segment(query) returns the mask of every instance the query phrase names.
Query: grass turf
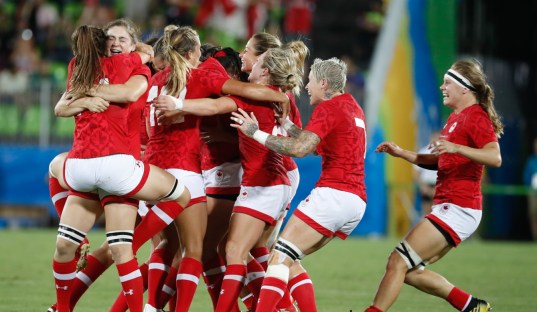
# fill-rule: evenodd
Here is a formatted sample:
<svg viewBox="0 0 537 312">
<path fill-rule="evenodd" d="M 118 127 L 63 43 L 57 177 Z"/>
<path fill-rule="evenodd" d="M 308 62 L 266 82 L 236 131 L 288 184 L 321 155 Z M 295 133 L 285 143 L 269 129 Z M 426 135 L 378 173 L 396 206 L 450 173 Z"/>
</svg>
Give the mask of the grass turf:
<svg viewBox="0 0 537 312">
<path fill-rule="evenodd" d="M 443 259 L 429 268 L 443 275 L 454 284 L 476 296 L 490 301 L 495 311 L 505 311 L 532 312 L 537 311 L 537 245 L 529 242 L 496 242 L 471 239 L 452 251 Z M 306 257 L 303 262 L 314 283 L 319 311 L 363 311 L 371 302 L 383 272 L 387 257 L 397 241 L 393 239 L 380 239 L 350 238 L 345 241 L 336 239 L 315 254 Z M 51 265 L 56 233 L 55 229 L 32 229 L 28 230 L 0 230 L 0 311 L 45 311 L 55 298 Z M 120 289 L 116 268 L 111 268 L 93 284 L 77 306 L 76 312 L 107 311 Z M 390 311 L 455 311 L 449 304 L 442 300 L 425 294 L 405 285 L 400 296 Z M 211 303 L 202 279 L 190 311 L 211 311 Z M 104 231 L 95 229 L 88 235 L 93 249 L 104 240 Z M 148 247 L 144 246 L 138 254 L 139 261 L 145 261 L 148 256 Z"/>
</svg>

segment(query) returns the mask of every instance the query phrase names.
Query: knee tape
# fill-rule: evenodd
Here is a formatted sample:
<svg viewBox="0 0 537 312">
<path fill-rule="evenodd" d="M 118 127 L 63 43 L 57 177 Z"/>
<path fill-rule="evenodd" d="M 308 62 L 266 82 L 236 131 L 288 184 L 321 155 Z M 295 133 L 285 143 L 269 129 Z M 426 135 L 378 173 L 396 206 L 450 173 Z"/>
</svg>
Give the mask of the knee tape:
<svg viewBox="0 0 537 312">
<path fill-rule="evenodd" d="M 289 267 L 283 264 L 276 264 L 274 265 L 269 265 L 267 269 L 267 271 L 265 275 L 267 277 L 272 277 L 277 278 L 286 282 L 288 281 L 289 275 Z"/>
<path fill-rule="evenodd" d="M 302 259 L 304 255 L 302 251 L 296 246 L 292 243 L 282 238 L 279 238 L 274 248 L 276 250 L 292 259 L 294 261 Z"/>
<path fill-rule="evenodd" d="M 414 251 L 410 245 L 406 240 L 402 240 L 395 248 L 395 249 L 401 256 L 407 265 L 408 268 L 411 269 L 419 265 L 423 262 L 420 256 Z"/>
<path fill-rule="evenodd" d="M 106 238 L 109 246 L 111 246 L 121 244 L 132 244 L 133 238 L 133 231 L 129 230 L 124 230 L 126 231 L 110 231 L 106 233 Z"/>
<path fill-rule="evenodd" d="M 78 245 L 82 243 L 87 234 L 74 228 L 64 224 L 59 224 L 57 236 L 61 238 L 72 242 Z"/>
<path fill-rule="evenodd" d="M 185 185 L 183 183 L 176 179 L 173 187 L 169 193 L 160 199 L 160 201 L 173 201 L 180 197 L 184 191 L 185 187 Z"/>
</svg>

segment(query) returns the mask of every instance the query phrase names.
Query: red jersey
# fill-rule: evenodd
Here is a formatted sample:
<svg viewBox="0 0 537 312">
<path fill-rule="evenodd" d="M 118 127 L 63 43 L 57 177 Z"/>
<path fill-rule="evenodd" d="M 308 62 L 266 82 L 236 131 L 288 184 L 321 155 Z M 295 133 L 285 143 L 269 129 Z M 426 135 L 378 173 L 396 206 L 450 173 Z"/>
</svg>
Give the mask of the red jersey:
<svg viewBox="0 0 537 312">
<path fill-rule="evenodd" d="M 193 115 L 187 115 L 180 121 L 172 125 L 166 126 L 158 124 L 150 108 L 150 114 L 149 118 L 150 132 L 149 140 L 145 156 L 147 161 L 162 168 L 176 168 L 201 173 L 200 149 L 201 145 L 200 141 L 199 128 L 200 118 Z M 214 58 L 209 58 L 190 73 L 186 87 L 186 99 L 202 98 L 220 94 L 222 86 L 229 77 L 221 65 Z M 171 67 L 168 67 L 155 75 L 152 81 L 152 88 L 157 87 L 157 94 L 166 94 L 165 85 L 171 71 Z"/>
<path fill-rule="evenodd" d="M 481 183 L 484 165 L 475 162 L 461 155 L 457 154 L 446 153 L 439 156 L 438 163 L 438 172 L 435 195 L 433 200 L 434 204 L 448 203 L 452 203 L 462 207 L 482 210 L 482 202 Z M 482 109 L 480 105 L 476 104 L 466 108 L 457 114 L 451 113 L 440 135 L 441 138 L 456 144 L 460 144 L 473 148 L 481 148 L 488 143 L 498 141 L 491 121 L 486 112 Z"/>
<path fill-rule="evenodd" d="M 242 186 L 257 186 L 290 185 L 290 182 L 287 176 L 287 171 L 283 163 L 283 156 L 270 150 L 253 139 L 246 136 L 239 130 L 239 146 L 242 166 L 244 171 L 242 181 Z M 272 104 L 268 102 L 253 101 L 238 97 L 231 97 L 237 105 L 249 114 L 253 111 L 259 123 L 259 129 L 268 133 L 272 133 L 277 124 L 274 115 Z"/>
<path fill-rule="evenodd" d="M 129 106 L 129 120 L 128 118 L 129 136 L 127 139 L 131 144 L 132 154 L 137 160 L 141 160 L 141 145 L 147 144 L 147 132 L 145 127 L 144 110 L 145 105 L 149 90 L 149 88 L 147 88 L 143 95 L 139 97 L 137 101 L 133 103 Z M 148 66 L 143 65 L 133 71 L 132 76 L 137 75 L 142 75 L 147 77 L 149 82 L 151 77 L 151 72 Z"/>
<path fill-rule="evenodd" d="M 117 103 L 111 103 L 107 110 L 101 113 L 95 113 L 88 111 L 83 111 L 75 117 L 75 128 L 73 146 L 68 156 L 70 158 L 91 158 L 105 156 L 113 154 L 132 154 L 132 146 L 128 140 L 129 134 L 129 128 L 128 124 L 129 116 L 129 104 Z M 126 82 L 138 69 L 142 65 L 140 57 L 137 53 L 132 53 L 128 54 L 121 54 L 101 59 L 102 68 L 104 77 L 97 83 L 104 84 L 121 84 Z M 74 64 L 74 59 L 72 59 L 68 68 L 68 77 L 71 77 Z"/>
<path fill-rule="evenodd" d="M 343 94 L 326 101 L 320 102 L 315 108 L 306 129 L 318 135 L 321 140 L 317 148 L 318 154 L 322 156 L 322 173 L 315 187 L 328 187 L 356 194 L 366 202 L 366 189 L 364 181 L 364 163 L 366 148 L 365 116 L 362 109 L 352 96 L 348 94 Z"/>
</svg>

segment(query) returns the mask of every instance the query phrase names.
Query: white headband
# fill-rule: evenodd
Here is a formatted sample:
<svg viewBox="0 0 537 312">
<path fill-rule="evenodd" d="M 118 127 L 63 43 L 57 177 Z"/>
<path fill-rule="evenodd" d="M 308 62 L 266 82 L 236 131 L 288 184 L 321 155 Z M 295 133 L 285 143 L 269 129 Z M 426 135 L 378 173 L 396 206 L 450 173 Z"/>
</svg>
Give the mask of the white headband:
<svg viewBox="0 0 537 312">
<path fill-rule="evenodd" d="M 470 81 L 462 75 L 456 71 L 452 69 L 449 69 L 445 75 L 444 78 L 449 78 L 460 86 L 471 90 L 476 92 L 476 88 L 472 85 Z"/>
</svg>

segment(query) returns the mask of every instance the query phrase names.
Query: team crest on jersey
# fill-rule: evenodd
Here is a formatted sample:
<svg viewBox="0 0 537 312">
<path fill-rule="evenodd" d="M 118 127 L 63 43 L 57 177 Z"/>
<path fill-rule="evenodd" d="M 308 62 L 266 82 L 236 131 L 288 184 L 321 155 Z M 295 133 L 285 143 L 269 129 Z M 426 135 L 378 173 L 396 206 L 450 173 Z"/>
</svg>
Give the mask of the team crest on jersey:
<svg viewBox="0 0 537 312">
<path fill-rule="evenodd" d="M 105 78 L 100 79 L 99 84 L 104 85 L 108 85 L 109 83 L 109 79 L 107 77 L 103 77 Z"/>
<path fill-rule="evenodd" d="M 457 122 L 454 122 L 451 126 L 448 131 L 449 133 L 453 132 L 456 126 L 457 126 Z"/>
<path fill-rule="evenodd" d="M 224 177 L 224 173 L 220 170 L 219 169 L 216 173 L 216 180 L 217 182 L 221 182 L 222 181 Z"/>
<path fill-rule="evenodd" d="M 248 192 L 246 191 L 242 191 L 240 195 L 240 200 L 246 200 L 248 196 Z"/>
</svg>

